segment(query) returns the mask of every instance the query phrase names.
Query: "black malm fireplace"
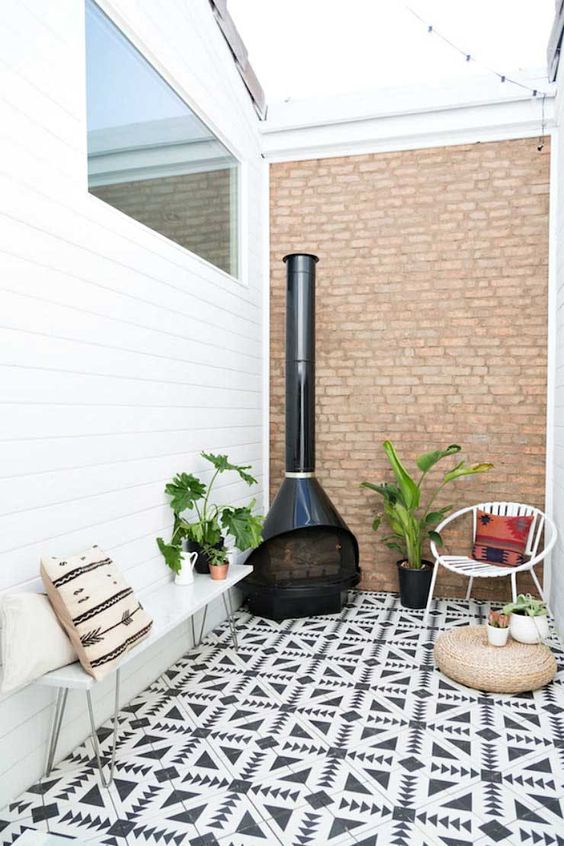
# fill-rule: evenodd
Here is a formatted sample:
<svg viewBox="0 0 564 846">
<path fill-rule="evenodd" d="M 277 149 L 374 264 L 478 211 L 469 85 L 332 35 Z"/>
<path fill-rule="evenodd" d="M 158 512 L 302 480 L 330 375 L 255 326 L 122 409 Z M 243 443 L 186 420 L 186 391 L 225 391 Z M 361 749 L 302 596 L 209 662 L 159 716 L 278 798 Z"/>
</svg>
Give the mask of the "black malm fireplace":
<svg viewBox="0 0 564 846">
<path fill-rule="evenodd" d="M 255 568 L 246 581 L 249 588 L 249 607 L 252 613 L 276 620 L 313 615 L 340 612 L 346 597 L 347 589 L 357 584 L 360 578 L 358 545 L 356 539 L 315 477 L 315 266 L 318 260 L 314 255 L 298 253 L 286 256 L 287 276 L 286 339 L 286 469 L 285 478 L 265 520 L 262 543 L 246 561 Z"/>
</svg>

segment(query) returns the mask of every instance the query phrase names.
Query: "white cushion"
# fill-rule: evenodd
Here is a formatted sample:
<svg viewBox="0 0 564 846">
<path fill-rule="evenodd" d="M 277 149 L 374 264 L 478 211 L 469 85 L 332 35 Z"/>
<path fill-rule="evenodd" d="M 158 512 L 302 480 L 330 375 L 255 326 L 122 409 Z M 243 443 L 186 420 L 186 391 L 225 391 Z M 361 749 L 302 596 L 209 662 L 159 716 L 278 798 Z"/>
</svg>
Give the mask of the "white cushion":
<svg viewBox="0 0 564 846">
<path fill-rule="evenodd" d="M 47 597 L 42 594 L 22 592 L 4 595 L 0 600 L 0 615 L 2 650 L 2 682 L 0 690 L 3 694 L 30 683 L 47 672 L 77 661 L 77 655 L 69 639 L 57 618 Z"/>
</svg>

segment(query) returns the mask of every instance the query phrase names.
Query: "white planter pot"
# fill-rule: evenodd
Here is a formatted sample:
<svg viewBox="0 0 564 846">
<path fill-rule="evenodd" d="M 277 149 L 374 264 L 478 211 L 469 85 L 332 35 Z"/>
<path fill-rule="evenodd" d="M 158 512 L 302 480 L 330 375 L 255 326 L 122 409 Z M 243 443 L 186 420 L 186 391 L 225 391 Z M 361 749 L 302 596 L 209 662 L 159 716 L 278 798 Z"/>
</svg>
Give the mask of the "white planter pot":
<svg viewBox="0 0 564 846">
<path fill-rule="evenodd" d="M 526 615 L 510 613 L 510 619 L 509 630 L 512 638 L 522 643 L 529 644 L 535 644 L 541 642 L 547 637 L 549 633 L 548 620 L 546 615 L 533 617 Z"/>
<path fill-rule="evenodd" d="M 490 645 L 499 647 L 501 646 L 505 646 L 507 642 L 509 634 L 509 628 L 501 628 L 492 626 L 487 623 L 487 631 L 488 641 Z"/>
<path fill-rule="evenodd" d="M 197 552 L 183 552 L 181 554 L 181 569 L 179 573 L 175 575 L 175 584 L 182 586 L 191 585 L 194 581 L 193 569 L 198 556 Z"/>
</svg>

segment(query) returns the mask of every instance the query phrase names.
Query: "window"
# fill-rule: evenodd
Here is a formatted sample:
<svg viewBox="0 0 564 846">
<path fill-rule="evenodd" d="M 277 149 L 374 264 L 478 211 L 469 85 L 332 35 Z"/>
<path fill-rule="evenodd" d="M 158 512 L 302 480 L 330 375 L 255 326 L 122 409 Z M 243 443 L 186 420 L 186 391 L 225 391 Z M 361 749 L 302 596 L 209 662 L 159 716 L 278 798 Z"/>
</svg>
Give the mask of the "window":
<svg viewBox="0 0 564 846">
<path fill-rule="evenodd" d="M 92 0 L 86 0 L 86 57 L 88 156 L 88 185 L 90 193 L 233 275 L 238 276 L 238 162 Z"/>
</svg>

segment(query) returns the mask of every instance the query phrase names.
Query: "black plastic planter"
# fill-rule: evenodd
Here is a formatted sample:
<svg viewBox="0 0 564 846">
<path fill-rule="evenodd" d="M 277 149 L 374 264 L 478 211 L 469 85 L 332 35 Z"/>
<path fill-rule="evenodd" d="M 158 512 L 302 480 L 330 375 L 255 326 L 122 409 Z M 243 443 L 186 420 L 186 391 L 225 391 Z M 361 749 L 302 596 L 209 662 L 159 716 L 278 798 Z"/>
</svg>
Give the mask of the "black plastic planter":
<svg viewBox="0 0 564 846">
<path fill-rule="evenodd" d="M 427 603 L 433 571 L 434 563 L 423 560 L 421 569 L 414 569 L 401 566 L 404 562 L 400 561 L 397 562 L 399 583 L 400 600 L 403 607 L 414 609 L 421 609 L 425 608 Z"/>
<path fill-rule="evenodd" d="M 209 574 L 209 558 L 200 545 L 196 542 L 190 540 L 186 542 L 186 548 L 188 552 L 192 552 L 196 551 L 198 553 L 198 557 L 196 560 L 194 570 L 200 574 Z M 224 542 L 222 538 L 215 546 L 216 549 L 222 549 L 224 546 Z"/>
</svg>

